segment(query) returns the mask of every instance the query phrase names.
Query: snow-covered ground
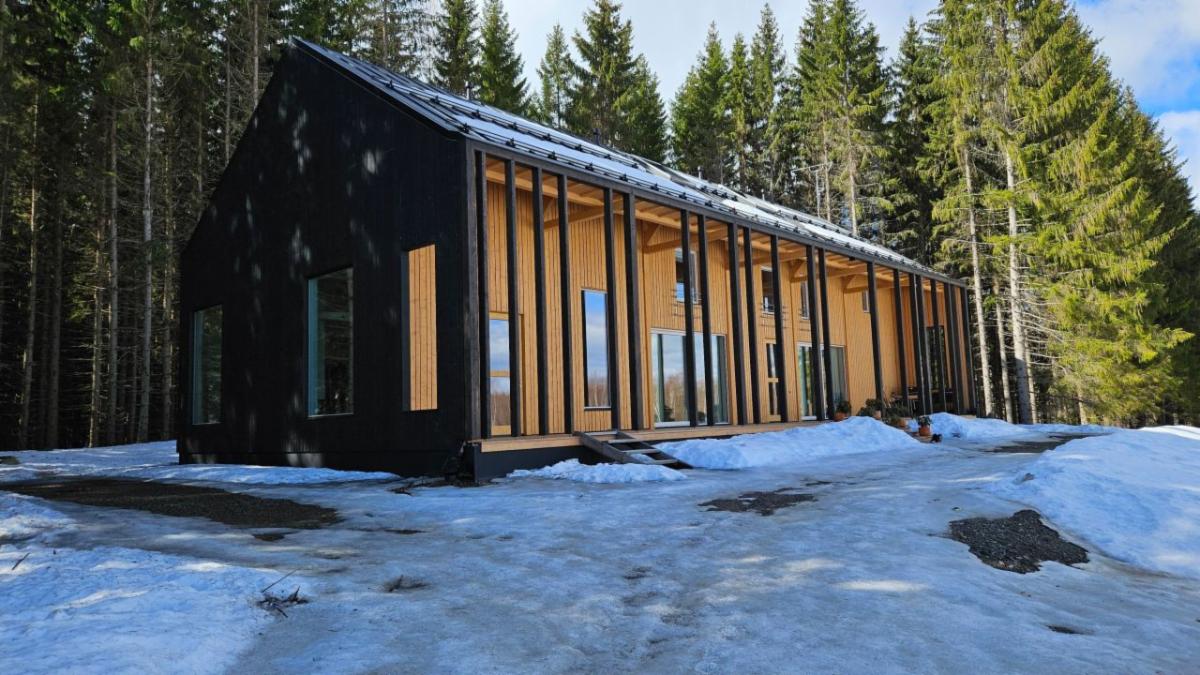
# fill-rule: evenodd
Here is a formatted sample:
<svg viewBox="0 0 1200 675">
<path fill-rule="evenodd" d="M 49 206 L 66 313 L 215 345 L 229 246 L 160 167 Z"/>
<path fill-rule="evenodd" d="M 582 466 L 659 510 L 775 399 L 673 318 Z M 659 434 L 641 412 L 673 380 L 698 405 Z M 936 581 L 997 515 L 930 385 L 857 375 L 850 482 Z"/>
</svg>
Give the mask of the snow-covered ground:
<svg viewBox="0 0 1200 675">
<path fill-rule="evenodd" d="M 211 521 L 0 495 L 0 672 L 682 672 L 1109 672 L 1194 672 L 1200 653 L 1200 582 L 1184 573 L 1146 573 L 1142 560 L 1102 539 L 1090 517 L 1075 521 L 1046 500 L 1055 486 L 1094 499 L 1060 455 L 1087 453 L 1135 452 L 1122 435 L 1140 433 L 1160 464 L 1200 454 L 1200 431 L 1127 432 L 1079 441 L 1043 456 L 975 451 L 986 439 L 918 445 L 862 420 L 812 429 L 698 444 L 691 459 L 716 465 L 765 464 L 737 471 L 684 471 L 687 479 L 615 484 L 577 482 L 583 474 L 613 470 L 569 466 L 539 475 L 572 473 L 570 481 L 518 476 L 480 488 L 414 487 L 401 480 L 283 479 L 291 470 L 227 468 L 231 474 L 171 475 L 207 486 L 337 508 L 342 521 L 322 529 L 289 531 L 275 542 Z M 1091 562 L 1075 568 L 1048 562 L 1038 573 L 1020 575 L 988 567 L 945 534 L 949 520 L 1008 515 L 1027 504 L 1047 511 L 1047 522 L 1090 550 Z M 39 472 L 166 478 L 175 470 L 161 445 L 36 454 Z M 1112 466 L 1122 475 L 1096 489 L 1153 495 L 1142 480 L 1164 491 L 1147 502 L 1164 524 L 1183 502 L 1166 492 L 1197 490 L 1193 474 L 1144 475 L 1131 457 Z M 816 499 L 765 515 L 709 510 L 708 501 L 782 489 L 799 490 Z M 290 572 L 282 590 L 297 588 L 310 603 L 288 608 L 286 618 L 255 607 L 262 587 Z M 1142 526 L 1146 536 L 1173 546 L 1194 531 Z M 27 477 L 36 455 L 21 452 L 19 467 L 1 466 L 0 481 Z M 1046 438 L 1041 429 L 1021 438 Z"/>
</svg>

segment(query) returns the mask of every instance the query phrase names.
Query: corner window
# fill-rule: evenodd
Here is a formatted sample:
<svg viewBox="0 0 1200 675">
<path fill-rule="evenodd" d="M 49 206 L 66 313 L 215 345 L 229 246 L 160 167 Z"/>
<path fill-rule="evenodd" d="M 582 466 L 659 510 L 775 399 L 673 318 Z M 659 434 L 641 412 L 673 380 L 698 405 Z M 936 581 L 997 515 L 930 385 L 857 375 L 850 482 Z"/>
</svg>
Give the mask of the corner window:
<svg viewBox="0 0 1200 675">
<path fill-rule="evenodd" d="M 221 409 L 222 322 L 223 314 L 222 307 L 219 305 L 194 312 L 192 323 L 192 389 L 191 393 L 192 411 L 191 419 L 193 424 L 211 424 L 220 422 Z"/>
<path fill-rule="evenodd" d="M 592 290 L 582 290 L 582 297 L 584 328 L 585 400 L 585 407 L 594 408 L 605 408 L 610 405 L 609 360 L 608 345 L 607 292 Z"/>
<path fill-rule="evenodd" d="M 685 279 L 689 277 L 687 267 L 684 263 L 682 248 L 676 248 L 675 253 L 675 300 L 683 303 L 685 296 Z M 695 252 L 689 251 L 690 264 L 690 282 L 692 294 L 692 303 L 698 305 L 701 301 L 700 291 L 697 281 L 697 260 Z"/>
<path fill-rule="evenodd" d="M 769 268 L 763 267 L 760 271 L 760 275 L 762 291 L 762 312 L 765 314 L 774 314 L 776 309 L 774 296 L 775 286 L 775 276 L 773 271 Z"/>
<path fill-rule="evenodd" d="M 308 280 L 307 314 L 308 412 L 310 416 L 353 413 L 353 276 L 351 267 Z"/>
</svg>

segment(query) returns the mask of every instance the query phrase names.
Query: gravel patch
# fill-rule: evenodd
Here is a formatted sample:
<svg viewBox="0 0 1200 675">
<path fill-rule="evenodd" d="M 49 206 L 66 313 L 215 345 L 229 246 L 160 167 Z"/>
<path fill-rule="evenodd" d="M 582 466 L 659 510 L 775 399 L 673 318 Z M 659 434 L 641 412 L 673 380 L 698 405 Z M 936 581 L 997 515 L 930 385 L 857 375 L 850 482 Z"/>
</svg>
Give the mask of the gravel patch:
<svg viewBox="0 0 1200 675">
<path fill-rule="evenodd" d="M 995 568 L 1023 574 L 1040 570 L 1040 562 L 1053 561 L 1068 565 L 1088 562 L 1087 550 L 1061 538 L 1058 532 L 1044 525 L 1036 511 L 1026 509 L 1017 512 L 1006 518 L 972 518 L 950 522 L 950 538 L 968 545 L 971 552 L 983 562 Z"/>
</svg>

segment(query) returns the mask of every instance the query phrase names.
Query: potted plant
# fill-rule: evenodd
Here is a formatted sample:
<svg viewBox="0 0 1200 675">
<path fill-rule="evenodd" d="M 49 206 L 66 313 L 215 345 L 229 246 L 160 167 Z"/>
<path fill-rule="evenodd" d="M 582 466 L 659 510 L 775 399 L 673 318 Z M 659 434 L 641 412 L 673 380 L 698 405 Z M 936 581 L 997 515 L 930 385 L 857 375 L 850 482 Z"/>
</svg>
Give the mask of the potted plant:
<svg viewBox="0 0 1200 675">
<path fill-rule="evenodd" d="M 908 419 L 912 416 L 912 412 L 908 406 L 902 403 L 895 403 L 886 409 L 885 416 L 886 423 L 896 428 L 906 431 L 908 430 Z"/>
<path fill-rule="evenodd" d="M 927 415 L 922 415 L 917 418 L 918 430 L 918 437 L 927 438 L 932 435 L 931 424 L 931 418 Z"/>
<path fill-rule="evenodd" d="M 903 417 L 890 411 L 884 421 L 889 426 L 899 429 L 905 429 L 907 426 L 907 420 Z"/>
<path fill-rule="evenodd" d="M 834 417 L 834 421 L 840 422 L 846 420 L 852 410 L 851 404 L 847 400 L 843 399 L 838 401 L 835 407 Z"/>
<path fill-rule="evenodd" d="M 865 401 L 864 410 L 868 411 L 867 414 L 877 420 L 881 420 L 883 416 L 884 404 L 881 400 L 872 398 Z"/>
</svg>

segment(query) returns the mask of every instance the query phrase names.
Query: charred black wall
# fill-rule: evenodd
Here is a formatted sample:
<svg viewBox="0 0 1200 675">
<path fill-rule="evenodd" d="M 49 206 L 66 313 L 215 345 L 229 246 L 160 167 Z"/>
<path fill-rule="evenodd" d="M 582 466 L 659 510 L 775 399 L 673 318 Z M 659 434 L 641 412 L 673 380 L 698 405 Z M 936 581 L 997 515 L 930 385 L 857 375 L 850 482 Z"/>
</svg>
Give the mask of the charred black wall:
<svg viewBox="0 0 1200 675">
<path fill-rule="evenodd" d="M 293 47 L 280 63 L 223 178 L 182 257 L 182 324 L 180 461 L 279 464 L 389 470 L 404 474 L 432 474 L 447 468 L 468 436 L 469 404 L 465 363 L 468 346 L 464 307 L 469 289 L 463 252 L 467 250 L 468 169 L 465 142 L 414 117 L 301 50 Z M 354 411 L 352 415 L 309 419 L 306 398 L 306 279 L 349 265 L 354 267 Z M 430 243 L 437 244 L 438 368 L 438 410 L 417 412 L 401 411 L 401 382 L 408 374 L 401 360 L 401 253 Z M 219 425 L 191 424 L 191 320 L 194 310 L 217 304 L 223 305 L 222 413 Z"/>
</svg>

